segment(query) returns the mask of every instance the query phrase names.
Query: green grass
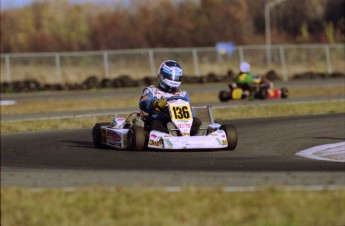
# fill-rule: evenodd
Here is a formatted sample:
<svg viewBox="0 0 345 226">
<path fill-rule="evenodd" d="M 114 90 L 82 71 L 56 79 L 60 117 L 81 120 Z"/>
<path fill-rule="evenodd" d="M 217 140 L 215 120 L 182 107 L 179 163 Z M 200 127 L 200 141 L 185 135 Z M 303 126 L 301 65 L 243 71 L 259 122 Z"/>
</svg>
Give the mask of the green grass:
<svg viewBox="0 0 345 226">
<path fill-rule="evenodd" d="M 282 189 L 272 188 L 264 188 L 255 192 L 240 192 L 230 193 L 224 192 L 219 188 L 185 188 L 180 192 L 171 193 L 160 189 L 151 190 L 143 188 L 114 188 L 94 187 L 81 189 L 71 192 L 55 189 L 45 189 L 39 192 L 35 192 L 24 189 L 5 188 L 1 189 L 1 216 L 1 225 L 23 225 L 28 226 L 47 225 L 52 226 L 56 225 L 71 226 L 80 225 L 87 226 L 96 225 L 100 226 L 121 225 L 130 226 L 135 225 L 146 226 L 162 225 L 167 226 L 184 225 L 233 226 L 231 225 L 252 226 L 306 226 L 343 225 L 345 221 L 345 190 L 327 191 L 316 191 L 312 192 L 302 191 L 287 192 Z"/>
</svg>

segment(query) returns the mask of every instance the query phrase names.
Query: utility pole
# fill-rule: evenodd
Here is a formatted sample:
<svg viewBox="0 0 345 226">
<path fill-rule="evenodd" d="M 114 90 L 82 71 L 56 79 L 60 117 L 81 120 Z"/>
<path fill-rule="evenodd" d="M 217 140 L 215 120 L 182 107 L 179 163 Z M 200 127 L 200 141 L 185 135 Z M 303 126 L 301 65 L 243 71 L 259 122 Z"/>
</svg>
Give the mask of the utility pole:
<svg viewBox="0 0 345 226">
<path fill-rule="evenodd" d="M 265 34 L 266 48 L 266 52 L 267 64 L 270 65 L 272 64 L 271 44 L 271 36 L 270 19 L 270 12 L 271 8 L 272 8 L 278 4 L 282 3 L 283 2 L 287 0 L 274 0 L 265 3 Z"/>
</svg>

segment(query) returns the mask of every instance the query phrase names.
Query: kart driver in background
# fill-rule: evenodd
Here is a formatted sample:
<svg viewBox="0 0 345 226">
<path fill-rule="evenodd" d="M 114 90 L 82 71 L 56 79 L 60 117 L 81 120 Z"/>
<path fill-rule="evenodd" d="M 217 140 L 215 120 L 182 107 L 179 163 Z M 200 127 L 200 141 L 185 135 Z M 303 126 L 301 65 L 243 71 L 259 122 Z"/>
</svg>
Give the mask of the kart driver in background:
<svg viewBox="0 0 345 226">
<path fill-rule="evenodd" d="M 241 62 L 240 65 L 240 70 L 239 74 L 236 79 L 236 85 L 241 88 L 246 92 L 248 92 L 249 99 L 253 99 L 254 97 L 254 92 L 250 92 L 253 90 L 254 90 L 255 86 L 259 86 L 264 83 L 267 82 L 267 83 L 269 87 L 269 81 L 265 81 L 261 76 L 257 75 L 252 75 L 250 71 L 250 64 L 247 62 Z"/>
<path fill-rule="evenodd" d="M 240 70 L 239 74 L 236 79 L 237 86 L 238 85 L 242 87 L 245 86 L 251 86 L 253 82 L 253 76 L 250 72 L 250 64 L 246 62 L 241 62 L 240 65 Z"/>
<path fill-rule="evenodd" d="M 175 127 L 170 120 L 170 116 L 167 107 L 167 98 L 174 96 L 178 96 L 182 97 L 190 102 L 190 98 L 187 92 L 179 89 L 181 82 L 183 74 L 181 66 L 175 61 L 171 60 L 165 60 L 160 66 L 158 72 L 158 87 L 152 85 L 144 89 L 142 95 L 140 99 L 139 106 L 141 110 L 149 114 L 150 121 L 149 126 L 150 131 L 155 130 L 160 131 L 165 133 L 169 133 L 169 129 L 175 129 Z M 198 132 L 201 122 L 199 118 L 193 117 L 193 123 L 191 129 L 191 135 L 203 135 Z M 171 134 L 176 135 L 176 130 L 175 133 L 171 131 Z"/>
</svg>

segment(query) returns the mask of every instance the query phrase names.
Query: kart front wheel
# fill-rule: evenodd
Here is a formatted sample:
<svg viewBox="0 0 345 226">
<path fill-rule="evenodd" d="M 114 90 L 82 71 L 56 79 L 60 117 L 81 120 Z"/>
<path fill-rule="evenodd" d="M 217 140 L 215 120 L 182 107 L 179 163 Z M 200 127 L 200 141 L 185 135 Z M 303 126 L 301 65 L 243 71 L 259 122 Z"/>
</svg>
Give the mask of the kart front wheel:
<svg viewBox="0 0 345 226">
<path fill-rule="evenodd" d="M 267 89 L 263 88 L 265 89 L 260 89 L 258 95 L 259 98 L 263 100 L 267 99 Z"/>
<path fill-rule="evenodd" d="M 95 147 L 100 148 L 105 148 L 106 146 L 102 141 L 103 137 L 102 136 L 102 126 L 108 126 L 111 124 L 109 123 L 96 123 L 93 128 L 92 133 L 93 143 Z"/>
<path fill-rule="evenodd" d="M 145 146 L 145 131 L 143 127 L 138 126 L 134 126 L 129 129 L 127 137 L 128 141 L 128 146 L 129 150 L 139 151 L 144 150 Z"/>
<path fill-rule="evenodd" d="M 221 102 L 225 102 L 230 100 L 230 95 L 229 91 L 222 90 L 219 94 L 219 98 Z"/>
<path fill-rule="evenodd" d="M 222 125 L 220 128 L 220 130 L 224 130 L 226 134 L 227 137 L 228 147 L 224 149 L 226 150 L 234 150 L 236 148 L 237 144 L 237 131 L 235 127 L 236 126 L 230 125 Z"/>
</svg>

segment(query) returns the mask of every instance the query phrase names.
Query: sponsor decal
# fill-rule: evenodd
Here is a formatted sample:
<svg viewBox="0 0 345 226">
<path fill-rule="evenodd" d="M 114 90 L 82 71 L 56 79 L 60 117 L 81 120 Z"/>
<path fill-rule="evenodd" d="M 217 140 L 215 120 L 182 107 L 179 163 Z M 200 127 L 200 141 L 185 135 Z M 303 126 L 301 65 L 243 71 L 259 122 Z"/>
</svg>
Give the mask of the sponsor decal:
<svg viewBox="0 0 345 226">
<path fill-rule="evenodd" d="M 177 119 L 179 123 L 188 123 L 189 121 L 190 120 Z"/>
<path fill-rule="evenodd" d="M 191 125 L 189 124 L 178 124 L 178 128 L 191 128 Z"/>
<path fill-rule="evenodd" d="M 149 140 L 149 145 L 156 146 L 161 146 L 162 144 L 162 140 L 157 141 L 151 140 Z"/>
<path fill-rule="evenodd" d="M 117 147 L 121 147 L 121 141 L 118 141 L 112 138 L 107 138 L 107 140 L 108 144 L 113 145 Z"/>
<path fill-rule="evenodd" d="M 165 143 L 169 146 L 168 147 L 172 148 L 173 146 L 172 142 L 168 139 L 165 139 Z"/>
<path fill-rule="evenodd" d="M 222 145 L 227 145 L 228 144 L 227 140 L 222 140 L 221 144 L 222 142 Z"/>
<path fill-rule="evenodd" d="M 216 139 L 219 144 L 220 146 L 221 144 L 221 142 L 219 138 L 217 137 Z"/>
<path fill-rule="evenodd" d="M 107 130 L 106 135 L 107 139 L 110 138 L 115 140 L 116 141 L 121 141 L 121 136 L 115 132 L 110 130 Z"/>
<path fill-rule="evenodd" d="M 157 135 L 155 134 L 151 134 L 152 139 L 153 138 L 157 138 Z"/>
</svg>

